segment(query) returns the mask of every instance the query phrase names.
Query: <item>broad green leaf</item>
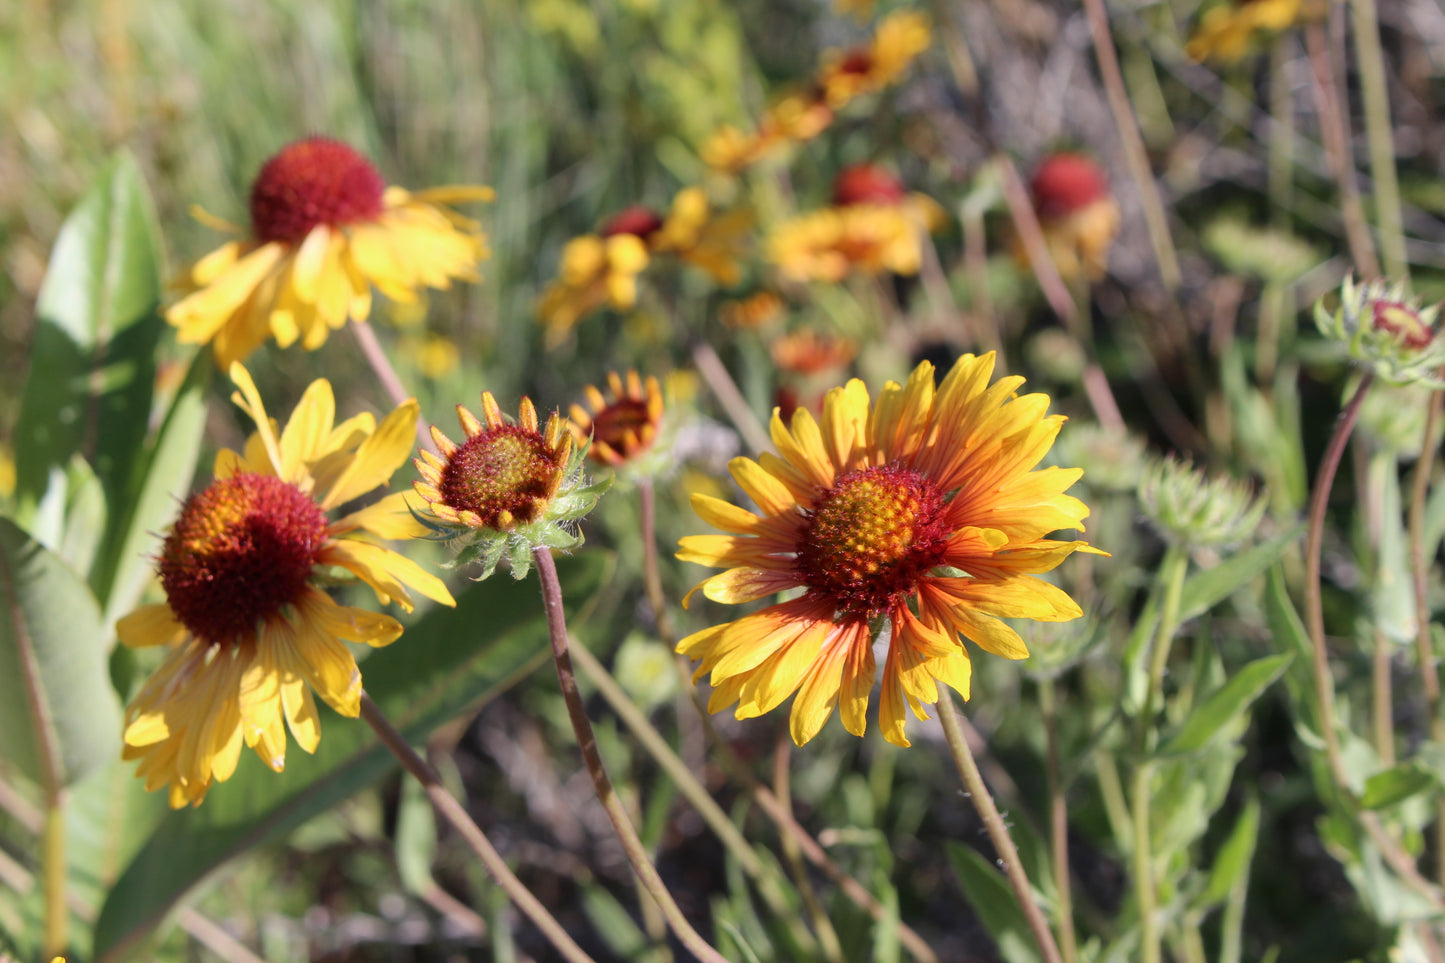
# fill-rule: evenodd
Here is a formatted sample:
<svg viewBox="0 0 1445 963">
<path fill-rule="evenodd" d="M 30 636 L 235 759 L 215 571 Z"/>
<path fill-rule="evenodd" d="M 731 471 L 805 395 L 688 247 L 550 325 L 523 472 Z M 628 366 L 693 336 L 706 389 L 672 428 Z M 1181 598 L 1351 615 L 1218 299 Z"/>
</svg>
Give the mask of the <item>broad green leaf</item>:
<svg viewBox="0 0 1445 963">
<path fill-rule="evenodd" d="M 1200 911 L 1206 911 L 1222 903 L 1236 886 L 1246 881 L 1249 868 L 1255 850 L 1260 820 L 1260 806 L 1257 798 L 1250 796 L 1243 811 L 1216 855 L 1204 891 L 1194 900 L 1194 907 Z"/>
<path fill-rule="evenodd" d="M 1298 539 L 1305 527 L 1301 524 L 1265 542 L 1237 554 L 1220 564 L 1195 574 L 1186 581 L 1180 596 L 1180 620 L 1186 620 L 1202 614 L 1243 586 L 1274 563 L 1292 543 Z"/>
<path fill-rule="evenodd" d="M 397 764 L 363 721 L 344 719 L 327 712 L 317 753 L 310 757 L 291 744 L 284 773 L 271 772 L 247 751 L 232 780 L 213 787 L 201 807 L 171 813 L 128 867 L 111 892 L 96 925 L 94 959 L 114 961 L 131 951 L 191 887 L 236 855 L 273 840 L 393 771 Z M 534 587 L 494 577 L 460 594 L 457 608 L 431 608 L 393 645 L 374 653 L 361 666 L 368 694 L 409 740 L 418 741 L 459 712 L 499 693 L 539 666 L 548 649 L 544 614 Z M 608 562 L 597 554 L 558 559 L 558 571 L 570 604 L 589 597 Z"/>
<path fill-rule="evenodd" d="M 1288 655 L 1277 655 L 1262 658 L 1250 663 L 1234 674 L 1227 683 L 1204 700 L 1188 717 L 1177 732 L 1160 750 L 1160 755 L 1175 755 L 1195 752 L 1205 747 L 1225 728 L 1242 717 L 1253 703 L 1286 669 L 1292 658 Z"/>
<path fill-rule="evenodd" d="M 78 575 L 9 519 L 0 517 L 0 753 L 10 765 L 52 792 L 68 785 L 113 758 L 120 750 L 121 710 L 106 670 L 109 642 L 96 600 Z"/>
<path fill-rule="evenodd" d="M 158 549 L 156 538 L 170 524 L 190 486 L 199 455 L 207 410 L 206 393 L 215 372 L 210 354 L 202 351 L 193 358 L 188 375 L 177 391 L 164 420 L 136 464 L 135 477 L 126 490 L 123 502 L 114 509 L 105 552 L 91 579 L 102 602 L 108 626 L 135 607 L 152 573 L 153 559 Z"/>
<path fill-rule="evenodd" d="M 156 349 L 164 324 L 155 311 L 161 294 L 158 233 L 152 206 L 134 160 L 122 154 L 105 169 L 66 221 L 58 236 L 37 301 L 37 323 L 15 439 L 17 496 L 22 512 L 28 513 L 44 493 L 52 467 L 64 466 L 78 453 L 92 466 L 108 494 L 123 491 L 145 436 L 154 381 Z"/>
<path fill-rule="evenodd" d="M 1438 775 L 1417 760 L 1411 760 L 1373 774 L 1365 780 L 1361 804 L 1365 809 L 1382 809 L 1390 807 L 1420 793 L 1440 787 Z"/>
<path fill-rule="evenodd" d="M 969 903 L 999 947 L 1001 954 L 1013 963 L 1032 963 L 1040 958 L 1025 917 L 1002 870 L 974 849 L 954 841 L 948 841 L 946 845 L 951 864 L 959 878 Z"/>
</svg>

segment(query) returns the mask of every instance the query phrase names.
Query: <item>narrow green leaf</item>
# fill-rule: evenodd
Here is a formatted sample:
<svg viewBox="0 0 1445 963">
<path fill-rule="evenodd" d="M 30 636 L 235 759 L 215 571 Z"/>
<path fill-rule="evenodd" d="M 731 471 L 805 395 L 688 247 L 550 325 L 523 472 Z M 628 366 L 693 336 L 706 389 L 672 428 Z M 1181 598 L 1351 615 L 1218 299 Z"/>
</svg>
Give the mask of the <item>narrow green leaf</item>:
<svg viewBox="0 0 1445 963">
<path fill-rule="evenodd" d="M 1420 793 L 1439 787 L 1440 783 L 1436 774 L 1416 760 L 1411 760 L 1373 774 L 1365 780 L 1361 804 L 1364 808 L 1376 810 L 1390 807 Z"/>
<path fill-rule="evenodd" d="M 199 455 L 207 410 L 206 397 L 215 369 L 208 352 L 195 355 L 186 378 L 178 390 L 163 421 L 136 464 L 135 477 L 127 487 L 121 504 L 116 506 L 104 553 L 92 577 L 92 584 L 103 603 L 107 625 L 134 608 L 152 574 L 157 535 L 169 525 L 190 487 Z"/>
<path fill-rule="evenodd" d="M 107 674 L 108 633 L 104 631 L 97 602 L 86 585 L 73 571 L 9 519 L 0 517 L 0 753 L 10 764 L 46 789 L 58 791 L 114 757 L 120 750 L 121 710 Z"/>
<path fill-rule="evenodd" d="M 155 311 L 161 294 L 158 232 L 151 203 L 136 165 L 128 155 L 120 155 L 105 169 L 66 221 L 58 237 L 37 302 L 37 323 L 15 439 L 18 503 L 27 514 L 44 492 L 52 467 L 63 466 L 77 453 L 90 462 L 108 494 L 122 490 L 144 441 L 155 374 L 155 352 L 164 324 Z"/>
<path fill-rule="evenodd" d="M 1236 673 L 1227 683 L 1204 700 L 1188 717 L 1177 732 L 1160 750 L 1160 755 L 1177 755 L 1195 752 L 1205 747 L 1225 728 L 1243 716 L 1256 699 L 1284 672 L 1292 659 L 1290 655 L 1277 655 L 1262 658 L 1248 664 Z"/>
<path fill-rule="evenodd" d="M 1040 958 L 1023 912 L 1001 870 L 973 848 L 949 840 L 946 844 L 951 863 L 960 880 L 969 903 L 980 920 L 1008 959 L 1014 963 L 1032 963 Z"/>
<path fill-rule="evenodd" d="M 1273 564 L 1292 543 L 1296 541 L 1304 530 L 1304 525 L 1300 524 L 1209 569 L 1197 573 L 1186 581 L 1180 596 L 1180 619 L 1186 620 L 1202 614 L 1246 584 Z"/>
<path fill-rule="evenodd" d="M 283 773 L 273 773 L 247 752 L 231 781 L 213 787 L 201 807 L 171 813 L 127 868 L 111 892 L 96 924 L 93 960 L 123 959 L 189 889 L 232 857 L 273 840 L 390 773 L 398 765 L 364 723 L 327 712 L 317 753 L 311 757 L 291 745 Z M 544 613 L 534 589 L 502 578 L 473 584 L 459 596 L 456 609 L 433 607 L 393 645 L 376 652 L 361 664 L 367 692 L 409 740 L 418 741 L 466 708 L 496 695 L 542 664 L 547 649 Z M 609 562 L 600 555 L 588 555 L 558 559 L 558 570 L 569 599 L 580 603 L 593 592 Z"/>
<path fill-rule="evenodd" d="M 1247 879 L 1247 873 L 1255 851 L 1260 819 L 1260 806 L 1257 798 L 1251 796 L 1216 856 L 1203 891 L 1192 904 L 1197 911 L 1206 912 L 1225 901 L 1234 887 Z"/>
<path fill-rule="evenodd" d="M 420 783 L 410 779 L 403 781 L 398 806 L 394 847 L 399 879 L 408 892 L 420 893 L 433 882 L 432 871 L 437 849 L 437 830 L 434 810 Z"/>
</svg>

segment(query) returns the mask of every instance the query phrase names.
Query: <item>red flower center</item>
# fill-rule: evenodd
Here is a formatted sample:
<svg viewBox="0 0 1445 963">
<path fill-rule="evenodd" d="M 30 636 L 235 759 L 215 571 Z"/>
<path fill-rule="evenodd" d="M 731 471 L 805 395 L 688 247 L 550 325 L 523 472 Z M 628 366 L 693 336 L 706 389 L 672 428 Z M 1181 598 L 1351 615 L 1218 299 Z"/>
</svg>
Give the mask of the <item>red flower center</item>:
<svg viewBox="0 0 1445 963">
<path fill-rule="evenodd" d="M 484 527 L 498 528 L 504 512 L 524 524 L 540 517 L 558 485 L 562 467 L 558 455 L 537 432 L 513 425 L 501 425 L 471 437 L 453 453 L 443 470 L 438 488 L 444 504 L 456 510 L 476 513 Z"/>
<path fill-rule="evenodd" d="M 597 412 L 593 420 L 592 432 L 594 443 L 606 443 L 625 459 L 639 454 L 651 444 L 655 435 L 655 425 L 646 400 L 636 398 L 624 397 L 616 400 Z"/>
<path fill-rule="evenodd" d="M 630 234 L 645 239 L 663 226 L 663 220 L 654 210 L 642 205 L 633 205 L 618 213 L 608 220 L 601 230 L 601 236 L 609 237 L 621 234 Z"/>
<path fill-rule="evenodd" d="M 837 206 L 861 204 L 898 205 L 905 199 L 906 193 L 901 183 L 890 172 L 869 164 L 858 164 L 842 169 L 835 178 L 833 192 L 833 203 Z"/>
<path fill-rule="evenodd" d="M 833 601 L 846 617 L 864 619 L 883 614 L 899 602 L 901 597 L 915 590 L 921 577 L 940 563 L 948 533 L 943 517 L 944 495 L 926 476 L 896 464 L 858 470 L 839 477 L 811 511 L 795 560 L 796 570 L 810 589 Z"/>
<path fill-rule="evenodd" d="M 1110 191 L 1108 182 L 1099 166 L 1090 158 L 1079 154 L 1063 153 L 1053 155 L 1044 161 L 1035 172 L 1031 182 L 1031 191 L 1037 216 L 1044 221 L 1059 220 L 1108 195 Z"/>
<path fill-rule="evenodd" d="M 376 219 L 382 211 L 385 182 L 373 166 L 353 148 L 329 138 L 314 137 L 289 144 L 265 164 L 252 187 L 250 207 L 255 237 L 264 242 L 300 243 L 318 224 L 337 225 Z"/>
<path fill-rule="evenodd" d="M 1423 349 L 1431 343 L 1435 333 L 1410 306 L 1398 302 L 1382 301 L 1374 301 L 1373 306 L 1373 325 L 1376 330 L 1384 331 L 1394 335 L 1403 347 L 1414 350 Z"/>
<path fill-rule="evenodd" d="M 327 536 L 327 518 L 319 505 L 293 485 L 270 475 L 242 473 L 217 481 L 188 499 L 163 545 L 159 569 L 171 611 L 196 637 L 215 644 L 236 645 L 255 635 L 259 625 L 301 598 Z"/>
</svg>

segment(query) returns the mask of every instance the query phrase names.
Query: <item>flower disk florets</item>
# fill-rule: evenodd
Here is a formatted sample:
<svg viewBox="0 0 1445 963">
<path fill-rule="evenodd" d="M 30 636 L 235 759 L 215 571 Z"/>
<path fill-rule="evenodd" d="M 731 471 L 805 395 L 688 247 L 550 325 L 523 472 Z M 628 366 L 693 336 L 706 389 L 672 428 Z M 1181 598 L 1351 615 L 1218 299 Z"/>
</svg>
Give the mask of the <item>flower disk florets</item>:
<svg viewBox="0 0 1445 963">
<path fill-rule="evenodd" d="M 895 464 L 855 471 L 840 477 L 811 512 L 799 545 L 796 562 L 799 578 L 806 584 L 829 595 L 851 618 L 868 619 L 885 613 L 900 597 L 917 589 L 918 578 L 940 563 L 947 533 L 942 521 L 943 494 L 926 477 Z"/>
<path fill-rule="evenodd" d="M 382 213 L 385 181 L 368 160 L 346 144 L 324 137 L 312 137 L 288 145 L 270 159 L 259 173 L 250 194 L 250 208 L 255 234 L 260 241 L 301 242 L 318 224 L 336 225 L 376 219 Z"/>
<path fill-rule="evenodd" d="M 1341 287 L 1338 307 L 1333 313 L 1326 311 L 1321 301 L 1315 304 L 1315 322 L 1322 334 L 1345 345 L 1351 358 L 1367 365 L 1382 379 L 1396 385 L 1419 383 L 1436 389 L 1445 388 L 1439 369 L 1445 364 L 1445 338 L 1441 337 L 1437 321 L 1439 304 L 1423 309 L 1417 300 L 1406 297 L 1404 284 L 1377 279 L 1358 286 L 1347 276 Z"/>
<path fill-rule="evenodd" d="M 593 507 L 602 488 L 585 486 L 581 468 L 582 457 L 555 411 L 542 429 L 530 399 L 522 398 L 517 424 L 507 423 L 490 391 L 482 394 L 484 421 L 480 421 L 461 404 L 456 408 L 467 439 L 458 446 L 434 426 L 430 430 L 439 454 L 423 450 L 414 462 L 422 477 L 413 487 L 426 503 L 426 512 L 413 512 L 435 537 L 455 542 L 460 550 L 455 564 L 482 561 L 482 578 L 488 577 L 503 558 L 509 559 L 515 576 L 521 578 L 530 568 L 530 552 L 541 546 L 564 550 L 578 545 L 582 539 L 567 529 Z"/>
<path fill-rule="evenodd" d="M 219 480 L 189 499 L 162 547 L 158 572 L 174 616 L 199 638 L 215 644 L 229 644 L 255 635 L 256 625 L 301 598 L 327 534 L 327 518 L 318 505 L 295 486 L 273 476 L 243 473 Z"/>
</svg>

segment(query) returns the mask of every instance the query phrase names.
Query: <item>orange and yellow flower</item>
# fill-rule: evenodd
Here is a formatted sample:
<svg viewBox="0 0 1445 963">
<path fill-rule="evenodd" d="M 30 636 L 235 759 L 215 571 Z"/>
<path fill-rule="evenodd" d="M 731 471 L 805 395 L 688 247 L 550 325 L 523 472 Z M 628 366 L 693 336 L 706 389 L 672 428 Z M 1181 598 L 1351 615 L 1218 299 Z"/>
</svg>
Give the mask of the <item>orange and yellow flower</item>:
<svg viewBox="0 0 1445 963">
<path fill-rule="evenodd" d="M 802 375 L 812 375 L 843 368 L 856 358 L 858 347 L 854 340 L 815 330 L 811 328 L 804 328 L 786 334 L 774 339 L 769 346 L 771 358 L 780 371 Z"/>
<path fill-rule="evenodd" d="M 216 458 L 213 483 L 187 501 L 162 546 L 158 569 L 167 602 L 143 606 L 117 623 L 119 641 L 134 647 L 170 645 L 170 652 L 128 708 L 123 757 L 140 760 L 137 772 L 149 791 L 167 785 L 172 807 L 200 803 L 213 782 L 226 781 L 235 770 L 243 743 L 276 772 L 284 768 L 288 729 L 303 751 L 314 752 L 321 730 L 311 690 L 344 716 L 358 716 L 362 677 L 344 641 L 384 647 L 403 631 L 395 618 L 336 603 L 321 586 L 337 569 L 349 571 L 372 589 L 381 603 L 395 602 L 410 612 L 413 591 L 449 606 L 455 603 L 444 584 L 412 561 L 365 538 L 411 538 L 423 532 L 399 492 L 334 520 L 331 511 L 385 484 L 411 451 L 419 406 L 409 400 L 379 422 L 367 413 L 336 423 L 334 397 L 326 379 L 312 382 L 279 436 L 248 373 L 239 363 L 231 365 L 235 401 L 257 426 L 241 453 L 223 449 Z"/>
<path fill-rule="evenodd" d="M 711 712 L 737 702 L 738 718 L 758 717 L 794 695 L 790 731 L 799 746 L 813 738 L 837 706 L 847 731 L 862 736 L 876 669 L 872 643 L 880 619 L 890 623 L 878 717 L 886 740 L 905 747 L 905 707 L 925 719 L 924 705 L 937 702 L 939 681 L 969 698 L 972 664 L 961 637 L 1004 658 L 1023 659 L 1028 650 L 1006 617 L 1066 622 L 1082 610 L 1065 592 L 1039 577 L 1087 544 L 1047 538 L 1058 530 L 1082 529 L 1088 507 L 1064 492 L 1082 475 L 1080 469 L 1035 468 L 1052 444 L 1065 418 L 1047 414 L 1046 394 L 1014 395 L 1024 379 L 1010 376 L 989 385 L 995 356 L 963 356 L 936 388 L 932 364 L 919 364 L 904 387 L 890 381 L 873 404 L 861 380 L 827 393 L 820 425 L 806 409 L 796 411 L 788 428 L 775 411 L 770 431 L 778 453 L 732 460 L 732 477 L 759 507 L 756 513 L 707 495 L 693 495 L 693 507 L 704 520 L 725 533 L 682 538 L 678 558 L 723 570 L 694 588 L 716 603 L 741 604 L 801 590 L 795 598 L 687 636 L 677 650 L 700 662 L 696 676 L 711 678 Z"/>
<path fill-rule="evenodd" d="M 587 457 L 606 466 L 619 468 L 650 450 L 658 435 L 664 408 L 662 393 L 657 378 L 649 375 L 644 383 L 636 371 L 628 371 L 625 381 L 617 372 L 609 372 L 607 382 L 611 399 L 595 386 L 587 386 L 586 395 L 590 411 L 577 404 L 571 406 L 568 427 L 579 446 L 592 439 Z"/>
<path fill-rule="evenodd" d="M 1060 275 L 1066 279 L 1085 278 L 1096 281 L 1103 277 L 1107 269 L 1108 252 L 1120 227 L 1121 215 L 1104 172 L 1094 160 L 1082 154 L 1063 152 L 1050 155 L 1035 171 L 1030 183 L 1032 201 L 1050 255 Z M 1029 261 L 1021 243 L 1016 242 L 1016 254 L 1023 263 Z"/>
<path fill-rule="evenodd" d="M 660 254 L 670 254 L 710 275 L 717 284 L 728 287 L 737 284 L 741 276 L 740 262 L 751 218 L 746 211 L 734 211 L 715 217 L 703 189 L 692 187 L 681 190 L 675 196 L 668 214 L 657 230 L 646 237 L 650 251 Z"/>
<path fill-rule="evenodd" d="M 1202 17 L 1195 32 L 1186 45 L 1186 54 L 1195 61 L 1214 60 L 1227 63 L 1237 61 L 1248 52 L 1255 34 L 1261 31 L 1281 31 L 1297 22 L 1306 13 L 1304 0 L 1240 0 L 1211 8 Z"/>
<path fill-rule="evenodd" d="M 942 226 L 946 215 L 936 203 L 922 194 L 908 194 L 891 174 L 866 165 L 841 171 L 835 183 L 834 206 L 804 214 L 780 224 L 769 239 L 768 256 L 786 280 L 840 282 L 851 270 L 873 275 L 887 270 L 904 276 L 918 273 L 922 257 L 921 236 Z"/>
<path fill-rule="evenodd" d="M 817 80 L 827 106 L 836 110 L 856 98 L 881 89 L 897 81 L 918 55 L 928 48 L 931 42 L 931 24 L 927 15 L 916 11 L 903 10 L 890 14 L 879 23 L 873 39 L 868 43 L 843 51 L 830 51 L 825 55 Z"/>
<path fill-rule="evenodd" d="M 547 344 L 553 348 L 560 343 L 582 317 L 607 304 L 617 310 L 628 310 L 637 303 L 637 277 L 648 265 L 649 257 L 645 241 L 636 234 L 623 232 L 604 237 L 590 234 L 574 238 L 564 247 L 557 278 L 544 292 L 538 304 L 538 315 L 545 327 Z"/>
<path fill-rule="evenodd" d="M 265 164 L 250 191 L 250 236 L 227 242 L 192 265 L 179 282 L 185 295 L 165 312 L 181 343 L 210 344 L 220 367 L 243 360 L 271 336 L 282 348 L 299 341 L 308 351 L 318 348 L 349 320 L 365 321 L 370 314 L 373 287 L 394 301 L 410 302 L 421 288 L 447 288 L 452 280 L 478 281 L 477 264 L 489 255 L 479 224 L 452 211 L 447 205 L 493 199 L 494 191 L 482 186 L 450 186 L 415 192 L 387 185 L 369 162 L 349 146 L 327 138 L 315 137 L 289 144 Z M 242 228 L 215 222 L 240 235 Z"/>
</svg>

